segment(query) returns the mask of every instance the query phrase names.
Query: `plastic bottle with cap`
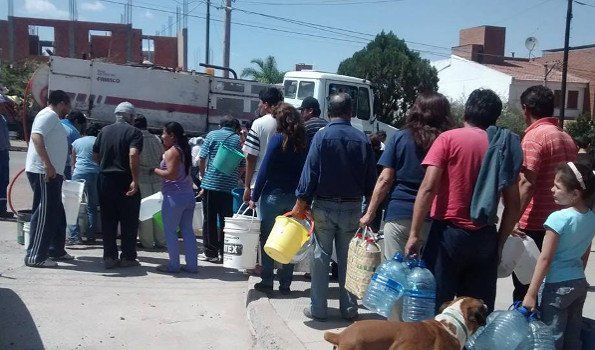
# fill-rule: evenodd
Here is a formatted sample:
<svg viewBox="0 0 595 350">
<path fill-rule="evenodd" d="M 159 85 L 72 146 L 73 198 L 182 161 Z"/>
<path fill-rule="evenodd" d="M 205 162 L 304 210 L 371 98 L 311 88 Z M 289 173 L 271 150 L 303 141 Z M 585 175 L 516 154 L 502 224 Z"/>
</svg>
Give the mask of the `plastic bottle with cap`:
<svg viewBox="0 0 595 350">
<path fill-rule="evenodd" d="M 518 302 L 513 305 L 513 309 L 500 313 L 488 324 L 475 341 L 474 349 L 516 349 L 531 333 L 528 320 L 530 312 Z"/>
</svg>

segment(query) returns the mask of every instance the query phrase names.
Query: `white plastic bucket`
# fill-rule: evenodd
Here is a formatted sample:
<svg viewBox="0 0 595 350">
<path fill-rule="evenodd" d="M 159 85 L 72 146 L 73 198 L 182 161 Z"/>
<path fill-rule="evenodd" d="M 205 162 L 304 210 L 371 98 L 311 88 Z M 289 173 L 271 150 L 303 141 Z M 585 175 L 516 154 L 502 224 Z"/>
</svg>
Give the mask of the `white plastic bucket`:
<svg viewBox="0 0 595 350">
<path fill-rule="evenodd" d="M 203 216 L 203 206 L 202 202 L 196 202 L 194 211 L 193 216 L 192 227 L 193 225 L 193 230 L 196 236 L 202 236 Z"/>
<path fill-rule="evenodd" d="M 517 265 L 519 261 L 525 250 L 522 238 L 514 236 L 509 236 L 506 241 L 503 247 L 502 251 L 502 255 L 500 263 L 498 267 L 498 278 L 504 278 L 510 276 Z"/>
<path fill-rule="evenodd" d="M 65 212 L 67 225 L 75 225 L 77 224 L 80 207 L 84 191 L 84 180 L 64 180 L 62 187 L 62 200 Z"/>
<path fill-rule="evenodd" d="M 24 249 L 27 250 L 30 240 L 30 222 L 26 222 L 24 223 L 23 224 L 24 243 Z"/>
<path fill-rule="evenodd" d="M 259 231 L 243 230 L 232 230 L 224 227 L 224 244 L 223 267 L 241 270 L 250 269 L 254 268 L 256 264 L 259 245 Z"/>
<path fill-rule="evenodd" d="M 517 264 L 514 271 L 519 281 L 523 284 L 530 284 L 540 252 L 533 239 L 527 236 L 522 240 L 524 247 L 524 251 Z"/>
<path fill-rule="evenodd" d="M 158 192 L 142 199 L 139 214 L 139 220 L 144 221 L 153 218 L 154 215 L 160 211 L 161 211 L 163 199 L 163 196 L 161 192 Z"/>
</svg>

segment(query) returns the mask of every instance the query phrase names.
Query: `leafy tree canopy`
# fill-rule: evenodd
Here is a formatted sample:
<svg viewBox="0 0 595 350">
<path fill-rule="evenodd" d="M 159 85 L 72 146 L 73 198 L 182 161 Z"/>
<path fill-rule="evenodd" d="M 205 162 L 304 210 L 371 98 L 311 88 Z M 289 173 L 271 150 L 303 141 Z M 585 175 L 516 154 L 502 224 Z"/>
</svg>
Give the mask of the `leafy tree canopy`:
<svg viewBox="0 0 595 350">
<path fill-rule="evenodd" d="M 283 80 L 285 72 L 280 71 L 277 66 L 276 60 L 273 56 L 269 56 L 264 59 L 254 59 L 250 61 L 258 67 L 254 68 L 251 67 L 243 69 L 241 76 L 243 78 L 247 77 L 263 83 L 274 84 L 281 83 Z"/>
<path fill-rule="evenodd" d="M 374 93 L 376 101 L 376 114 L 380 120 L 398 127 L 403 126 L 405 113 L 413 103 L 419 91 L 436 91 L 438 79 L 436 69 L 430 66 L 429 61 L 420 57 L 419 53 L 413 51 L 408 48 L 404 40 L 398 39 L 392 31 L 387 33 L 383 31 L 363 49 L 357 52 L 351 57 L 340 63 L 337 74 L 352 76 L 370 80 L 374 86 Z"/>
</svg>

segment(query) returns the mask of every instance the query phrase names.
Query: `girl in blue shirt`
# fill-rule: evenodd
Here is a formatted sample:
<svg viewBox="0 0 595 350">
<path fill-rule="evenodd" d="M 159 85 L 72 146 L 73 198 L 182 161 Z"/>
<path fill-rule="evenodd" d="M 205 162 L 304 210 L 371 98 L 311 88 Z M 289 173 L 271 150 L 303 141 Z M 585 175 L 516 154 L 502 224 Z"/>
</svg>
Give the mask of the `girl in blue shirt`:
<svg viewBox="0 0 595 350">
<path fill-rule="evenodd" d="M 529 289 L 523 301 L 525 307 L 532 309 L 536 307 L 539 288 L 545 277 L 545 281 L 540 304 L 542 317 L 542 321 L 551 327 L 556 341 L 556 349 L 581 349 L 580 335 L 582 320 L 582 311 L 588 287 L 584 272 L 590 250 L 592 240 L 595 235 L 595 214 L 587 205 L 595 190 L 595 174 L 592 168 L 584 164 L 568 162 L 559 166 L 552 189 L 554 201 L 565 208 L 550 214 L 544 225 L 546 230 L 541 253 L 536 266 Z"/>
</svg>

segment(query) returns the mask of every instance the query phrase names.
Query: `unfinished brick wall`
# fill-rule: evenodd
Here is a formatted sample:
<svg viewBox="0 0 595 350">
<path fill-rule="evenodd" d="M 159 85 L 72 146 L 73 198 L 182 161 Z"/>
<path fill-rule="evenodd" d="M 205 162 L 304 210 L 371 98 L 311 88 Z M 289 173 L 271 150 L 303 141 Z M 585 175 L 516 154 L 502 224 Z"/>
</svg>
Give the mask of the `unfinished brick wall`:
<svg viewBox="0 0 595 350">
<path fill-rule="evenodd" d="M 463 52 L 462 48 L 467 51 L 473 50 L 473 52 L 467 52 L 468 59 L 472 59 L 481 63 L 490 64 L 499 64 L 504 62 L 506 27 L 485 26 L 481 26 L 459 30 L 459 46 L 453 49 L 453 53 L 460 56 Z M 481 49 L 475 46 L 477 45 L 481 46 Z"/>
</svg>

